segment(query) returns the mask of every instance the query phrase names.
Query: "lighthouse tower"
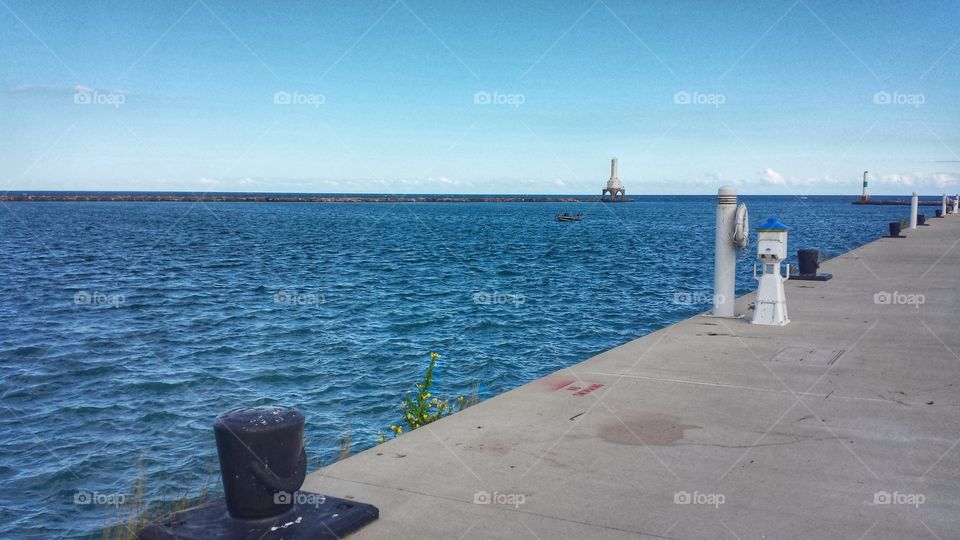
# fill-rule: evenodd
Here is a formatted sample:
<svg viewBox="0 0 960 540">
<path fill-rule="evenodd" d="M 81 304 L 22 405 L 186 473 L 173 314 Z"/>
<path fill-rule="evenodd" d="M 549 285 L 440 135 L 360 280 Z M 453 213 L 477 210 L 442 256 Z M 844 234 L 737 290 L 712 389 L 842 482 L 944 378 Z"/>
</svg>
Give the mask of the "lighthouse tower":
<svg viewBox="0 0 960 540">
<path fill-rule="evenodd" d="M 864 202 L 869 201 L 868 188 L 868 171 L 863 171 L 863 175 L 862 194 L 859 201 Z"/>
<path fill-rule="evenodd" d="M 618 200 L 622 201 L 626 201 L 625 189 L 621 183 L 617 175 L 617 158 L 613 157 L 611 161 L 611 174 L 610 178 L 607 182 L 606 186 L 601 193 L 601 199 L 603 202 L 605 196 L 609 193 L 610 196 L 609 201 L 614 202 Z M 616 198 L 619 193 L 620 199 Z"/>
</svg>

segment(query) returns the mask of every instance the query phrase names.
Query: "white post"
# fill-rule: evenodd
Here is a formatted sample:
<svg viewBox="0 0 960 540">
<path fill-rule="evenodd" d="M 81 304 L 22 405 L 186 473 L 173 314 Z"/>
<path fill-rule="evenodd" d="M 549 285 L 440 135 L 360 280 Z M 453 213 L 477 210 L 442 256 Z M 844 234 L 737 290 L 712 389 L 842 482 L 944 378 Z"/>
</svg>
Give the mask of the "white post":
<svg viewBox="0 0 960 540">
<path fill-rule="evenodd" d="M 611 177 L 609 178 L 613 179 L 617 178 L 617 158 L 612 158 L 611 163 Z"/>
<path fill-rule="evenodd" d="M 909 228 L 912 229 L 917 229 L 918 201 L 918 192 L 912 192 Z"/>
<path fill-rule="evenodd" d="M 946 194 L 944 193 L 942 197 L 942 201 L 941 216 L 946 216 L 947 212 L 947 204 L 948 198 Z"/>
<path fill-rule="evenodd" d="M 868 171 L 864 171 L 863 176 L 862 192 L 861 199 L 863 201 L 867 201 L 869 197 L 867 192 L 868 184 Z"/>
<path fill-rule="evenodd" d="M 953 214 L 958 214 L 959 211 L 960 213 L 960 193 L 958 193 L 955 197 L 953 207 Z"/>
<path fill-rule="evenodd" d="M 732 238 L 735 225 L 737 202 L 737 196 L 735 188 L 731 186 L 725 186 L 718 189 L 716 217 L 714 286 L 713 308 L 712 315 L 718 317 L 734 317 L 736 265 L 737 250 Z"/>
</svg>

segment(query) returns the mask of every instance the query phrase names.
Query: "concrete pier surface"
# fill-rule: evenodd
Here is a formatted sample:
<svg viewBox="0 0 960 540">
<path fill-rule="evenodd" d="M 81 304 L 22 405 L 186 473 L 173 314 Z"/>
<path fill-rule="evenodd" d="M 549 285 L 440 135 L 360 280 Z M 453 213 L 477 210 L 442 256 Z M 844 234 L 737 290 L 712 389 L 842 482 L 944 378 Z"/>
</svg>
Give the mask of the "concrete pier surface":
<svg viewBox="0 0 960 540">
<path fill-rule="evenodd" d="M 960 216 L 950 215 L 905 233 L 906 239 L 880 239 L 821 265 L 835 277 L 828 282 L 790 281 L 785 284 L 791 323 L 783 328 L 749 324 L 751 294 L 738 299 L 736 311 L 747 316 L 740 320 L 694 317 L 606 352 L 310 474 L 303 489 L 375 504 L 381 518 L 350 537 L 359 539 L 590 538 L 760 539 L 765 538 L 937 539 L 960 538 L 960 264 Z"/>
</svg>

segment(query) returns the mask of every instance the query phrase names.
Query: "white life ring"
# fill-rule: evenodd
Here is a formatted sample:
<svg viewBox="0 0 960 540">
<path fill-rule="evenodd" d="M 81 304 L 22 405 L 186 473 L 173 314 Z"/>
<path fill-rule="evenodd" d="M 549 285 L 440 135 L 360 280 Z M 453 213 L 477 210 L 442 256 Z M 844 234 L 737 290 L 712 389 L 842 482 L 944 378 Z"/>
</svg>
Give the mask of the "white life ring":
<svg viewBox="0 0 960 540">
<path fill-rule="evenodd" d="M 734 245 L 739 249 L 744 249 L 749 244 L 749 218 L 746 203 L 740 203 L 736 209 L 734 233 L 732 239 Z"/>
</svg>

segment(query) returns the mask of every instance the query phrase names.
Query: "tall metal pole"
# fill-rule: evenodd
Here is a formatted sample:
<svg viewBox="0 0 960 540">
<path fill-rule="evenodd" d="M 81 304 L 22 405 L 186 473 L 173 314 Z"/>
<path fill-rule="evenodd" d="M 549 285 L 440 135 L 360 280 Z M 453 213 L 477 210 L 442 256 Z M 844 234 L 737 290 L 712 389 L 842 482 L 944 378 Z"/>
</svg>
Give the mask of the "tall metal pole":
<svg viewBox="0 0 960 540">
<path fill-rule="evenodd" d="M 917 229 L 918 201 L 918 192 L 912 192 L 909 228 L 912 229 Z"/>
<path fill-rule="evenodd" d="M 735 225 L 737 201 L 737 196 L 735 188 L 731 186 L 725 186 L 718 189 L 716 217 L 715 254 L 713 309 L 712 315 L 719 317 L 734 317 L 735 286 L 737 249 L 732 240 Z"/>
</svg>

